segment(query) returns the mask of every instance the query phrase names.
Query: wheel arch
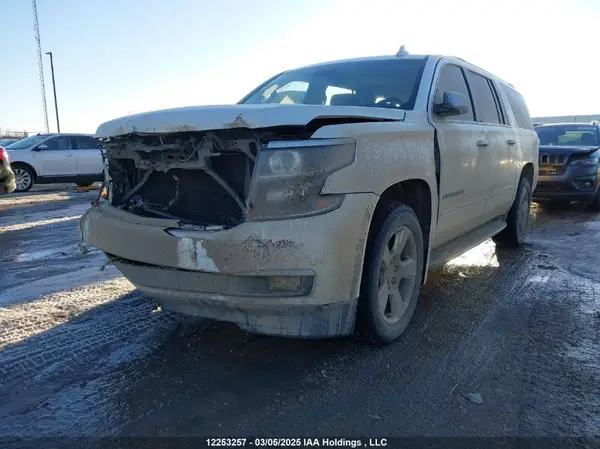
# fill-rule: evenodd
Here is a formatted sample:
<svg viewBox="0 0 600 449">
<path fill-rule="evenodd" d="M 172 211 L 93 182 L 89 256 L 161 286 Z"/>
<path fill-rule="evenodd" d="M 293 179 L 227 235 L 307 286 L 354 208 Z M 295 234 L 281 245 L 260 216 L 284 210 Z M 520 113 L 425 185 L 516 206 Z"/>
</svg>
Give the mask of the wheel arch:
<svg viewBox="0 0 600 449">
<path fill-rule="evenodd" d="M 38 174 L 35 168 L 30 164 L 26 162 L 19 161 L 15 161 L 10 163 L 11 168 L 17 167 L 22 166 L 20 167 L 25 167 L 32 171 L 34 178 L 34 182 L 37 182 L 38 178 Z"/>
<path fill-rule="evenodd" d="M 534 167 L 533 163 L 529 162 L 522 167 L 521 174 L 519 180 L 523 177 L 527 178 L 533 190 L 534 172 Z"/>
<path fill-rule="evenodd" d="M 387 207 L 391 203 L 398 202 L 408 205 L 415 213 L 419 221 L 423 235 L 424 252 L 423 277 L 423 283 L 426 281 L 431 237 L 435 229 L 432 191 L 428 182 L 423 179 L 408 179 L 396 183 L 388 187 L 382 192 L 371 217 L 371 221 L 369 227 L 369 233 L 376 224 L 375 221 L 380 210 Z"/>
</svg>

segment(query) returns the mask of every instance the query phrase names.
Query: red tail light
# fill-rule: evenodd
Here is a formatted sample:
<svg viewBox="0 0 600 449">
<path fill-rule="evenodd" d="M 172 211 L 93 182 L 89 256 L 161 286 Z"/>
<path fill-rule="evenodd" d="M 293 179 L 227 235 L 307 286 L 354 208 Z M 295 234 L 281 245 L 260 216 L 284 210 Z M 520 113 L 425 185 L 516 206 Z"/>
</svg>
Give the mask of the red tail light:
<svg viewBox="0 0 600 449">
<path fill-rule="evenodd" d="M 8 160 L 8 154 L 6 150 L 2 147 L 0 145 L 0 161 L 4 160 Z"/>
</svg>

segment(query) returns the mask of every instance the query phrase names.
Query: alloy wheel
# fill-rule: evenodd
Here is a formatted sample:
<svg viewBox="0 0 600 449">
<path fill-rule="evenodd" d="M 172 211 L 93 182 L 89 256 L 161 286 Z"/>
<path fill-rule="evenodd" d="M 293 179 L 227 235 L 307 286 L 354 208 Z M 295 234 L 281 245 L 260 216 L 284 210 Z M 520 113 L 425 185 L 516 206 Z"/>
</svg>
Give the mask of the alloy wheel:
<svg viewBox="0 0 600 449">
<path fill-rule="evenodd" d="M 379 310 L 387 324 L 395 324 L 402 318 L 408 309 L 415 283 L 417 271 L 417 248 L 415 238 L 411 230 L 406 226 L 402 226 L 390 235 L 383 253 L 379 275 L 378 296 Z"/>
<path fill-rule="evenodd" d="M 31 174 L 26 170 L 22 168 L 14 168 L 13 171 L 15 175 L 16 190 L 22 191 L 27 189 L 33 181 Z"/>
</svg>

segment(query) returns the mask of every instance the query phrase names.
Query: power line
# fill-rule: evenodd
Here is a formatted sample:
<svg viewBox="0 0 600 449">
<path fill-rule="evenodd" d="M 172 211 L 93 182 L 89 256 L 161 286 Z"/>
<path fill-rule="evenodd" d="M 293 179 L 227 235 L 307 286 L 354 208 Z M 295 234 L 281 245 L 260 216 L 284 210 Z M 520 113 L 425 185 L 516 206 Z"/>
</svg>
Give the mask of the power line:
<svg viewBox="0 0 600 449">
<path fill-rule="evenodd" d="M 32 0 L 33 13 L 34 19 L 34 28 L 35 38 L 37 45 L 38 64 L 41 89 L 42 102 L 44 118 L 45 128 L 45 132 L 48 133 L 49 131 L 48 114 L 47 109 L 45 87 L 42 56 L 40 35 L 38 17 L 37 11 L 36 0 Z"/>
</svg>

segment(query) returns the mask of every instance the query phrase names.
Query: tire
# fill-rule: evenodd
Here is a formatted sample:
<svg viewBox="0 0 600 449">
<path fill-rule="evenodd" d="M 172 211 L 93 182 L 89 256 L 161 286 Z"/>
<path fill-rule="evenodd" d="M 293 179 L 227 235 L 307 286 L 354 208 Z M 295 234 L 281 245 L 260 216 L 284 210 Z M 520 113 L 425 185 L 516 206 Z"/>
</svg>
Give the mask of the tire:
<svg viewBox="0 0 600 449">
<path fill-rule="evenodd" d="M 401 203 L 393 203 L 379 211 L 373 221 L 367 244 L 357 315 L 357 331 L 372 344 L 381 345 L 388 344 L 398 339 L 406 329 L 414 313 L 419 294 L 423 273 L 424 249 L 422 230 L 417 217 L 411 208 Z"/>
<path fill-rule="evenodd" d="M 594 199 L 588 206 L 588 208 L 592 211 L 596 212 L 600 212 L 600 190 L 599 190 L 594 198 Z"/>
<path fill-rule="evenodd" d="M 35 182 L 35 175 L 32 169 L 26 166 L 22 165 L 17 165 L 11 167 L 15 175 L 15 183 L 16 187 L 15 192 L 26 192 L 30 190 L 33 186 Z"/>
<path fill-rule="evenodd" d="M 532 192 L 529 180 L 525 177 L 521 177 L 515 198 L 507 217 L 507 225 L 505 229 L 492 238 L 495 243 L 502 246 L 515 247 L 520 247 L 523 243 L 526 236 L 530 213 Z"/>
</svg>

